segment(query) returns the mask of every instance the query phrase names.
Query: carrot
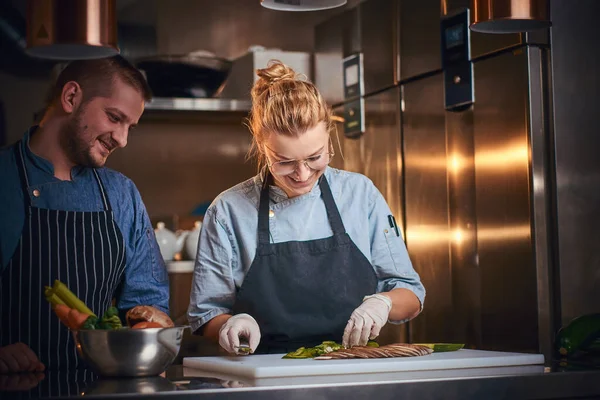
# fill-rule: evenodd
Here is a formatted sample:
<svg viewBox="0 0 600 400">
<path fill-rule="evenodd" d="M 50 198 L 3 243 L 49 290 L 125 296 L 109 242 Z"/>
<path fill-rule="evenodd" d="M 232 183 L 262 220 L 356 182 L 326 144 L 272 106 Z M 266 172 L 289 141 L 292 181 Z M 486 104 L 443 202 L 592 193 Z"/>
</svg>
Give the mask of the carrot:
<svg viewBox="0 0 600 400">
<path fill-rule="evenodd" d="M 79 330 L 83 325 L 89 316 L 88 314 L 81 312 L 74 308 L 69 310 L 68 317 L 69 325 L 71 329 L 75 330 Z"/>
<path fill-rule="evenodd" d="M 71 328 L 69 317 L 70 311 L 73 310 L 64 304 L 56 304 L 53 308 L 54 311 L 57 316 L 64 325 L 70 328 Z"/>
</svg>

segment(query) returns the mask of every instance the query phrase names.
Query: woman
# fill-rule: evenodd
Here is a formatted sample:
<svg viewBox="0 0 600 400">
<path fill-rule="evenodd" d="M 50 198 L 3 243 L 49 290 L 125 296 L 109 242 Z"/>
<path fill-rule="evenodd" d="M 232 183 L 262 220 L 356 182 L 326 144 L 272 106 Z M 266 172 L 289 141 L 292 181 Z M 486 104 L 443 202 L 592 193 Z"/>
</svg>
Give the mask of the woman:
<svg viewBox="0 0 600 400">
<path fill-rule="evenodd" d="M 268 67 L 257 71 L 259 77 L 252 90 L 253 103 L 248 125 L 253 135 L 252 153 L 258 158 L 260 170 L 258 175 L 221 193 L 206 212 L 199 243 L 188 315 L 193 330 L 215 340 L 229 353 L 237 353 L 241 338 L 248 341 L 252 351 L 275 353 L 287 352 L 302 346 L 313 346 L 325 340 L 341 341 L 347 347 L 366 344 L 367 340 L 375 338 L 387 321 L 401 323 L 415 317 L 422 308 L 425 290 L 411 264 L 401 237 L 391 225 L 391 212 L 383 197 L 370 180 L 362 175 L 327 167 L 334 155 L 330 133 L 335 129 L 331 111 L 313 84 L 297 78 L 293 70 L 279 62 L 271 62 Z"/>
</svg>

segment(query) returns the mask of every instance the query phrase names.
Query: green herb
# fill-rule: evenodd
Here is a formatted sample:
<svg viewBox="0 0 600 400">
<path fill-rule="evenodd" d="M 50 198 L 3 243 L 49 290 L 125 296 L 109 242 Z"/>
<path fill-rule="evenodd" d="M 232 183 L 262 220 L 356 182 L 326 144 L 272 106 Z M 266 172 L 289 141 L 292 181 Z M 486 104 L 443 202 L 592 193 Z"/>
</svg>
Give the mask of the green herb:
<svg viewBox="0 0 600 400">
<path fill-rule="evenodd" d="M 316 357 L 335 351 L 342 349 L 343 347 L 342 345 L 333 341 L 325 341 L 318 345 L 314 347 L 305 348 L 307 347 L 302 347 L 283 356 L 284 359 L 301 359 L 312 358 Z M 377 343 L 370 340 L 367 344 L 368 347 L 380 347 Z"/>
</svg>

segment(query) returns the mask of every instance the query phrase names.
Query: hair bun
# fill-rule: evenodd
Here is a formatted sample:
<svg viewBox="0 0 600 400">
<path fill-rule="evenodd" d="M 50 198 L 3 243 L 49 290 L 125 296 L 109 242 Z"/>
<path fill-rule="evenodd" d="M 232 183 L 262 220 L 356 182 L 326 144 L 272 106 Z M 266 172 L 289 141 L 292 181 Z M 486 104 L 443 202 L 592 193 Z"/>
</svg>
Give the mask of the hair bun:
<svg viewBox="0 0 600 400">
<path fill-rule="evenodd" d="M 270 60 L 266 68 L 258 69 L 256 73 L 259 78 L 255 84 L 252 91 L 252 97 L 258 97 L 272 86 L 284 81 L 294 81 L 297 79 L 297 75 L 295 71 L 278 60 Z"/>
</svg>

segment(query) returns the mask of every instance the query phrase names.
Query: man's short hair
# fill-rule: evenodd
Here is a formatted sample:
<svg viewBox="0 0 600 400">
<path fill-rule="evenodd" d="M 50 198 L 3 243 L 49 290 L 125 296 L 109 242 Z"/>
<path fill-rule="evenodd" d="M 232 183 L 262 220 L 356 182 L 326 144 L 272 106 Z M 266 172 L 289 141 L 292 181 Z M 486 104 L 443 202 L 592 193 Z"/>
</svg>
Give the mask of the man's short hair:
<svg viewBox="0 0 600 400">
<path fill-rule="evenodd" d="M 125 83 L 131 86 L 141 94 L 146 102 L 152 100 L 152 92 L 143 74 L 122 56 L 118 55 L 108 58 L 85 60 L 78 60 L 70 62 L 62 71 L 59 75 L 49 93 L 47 100 L 47 106 L 52 105 L 56 100 L 60 98 L 64 85 L 71 81 L 77 82 L 81 86 L 83 93 L 83 102 L 87 102 L 92 98 L 102 96 L 109 97 L 112 89 L 115 79 L 120 79 Z"/>
</svg>

